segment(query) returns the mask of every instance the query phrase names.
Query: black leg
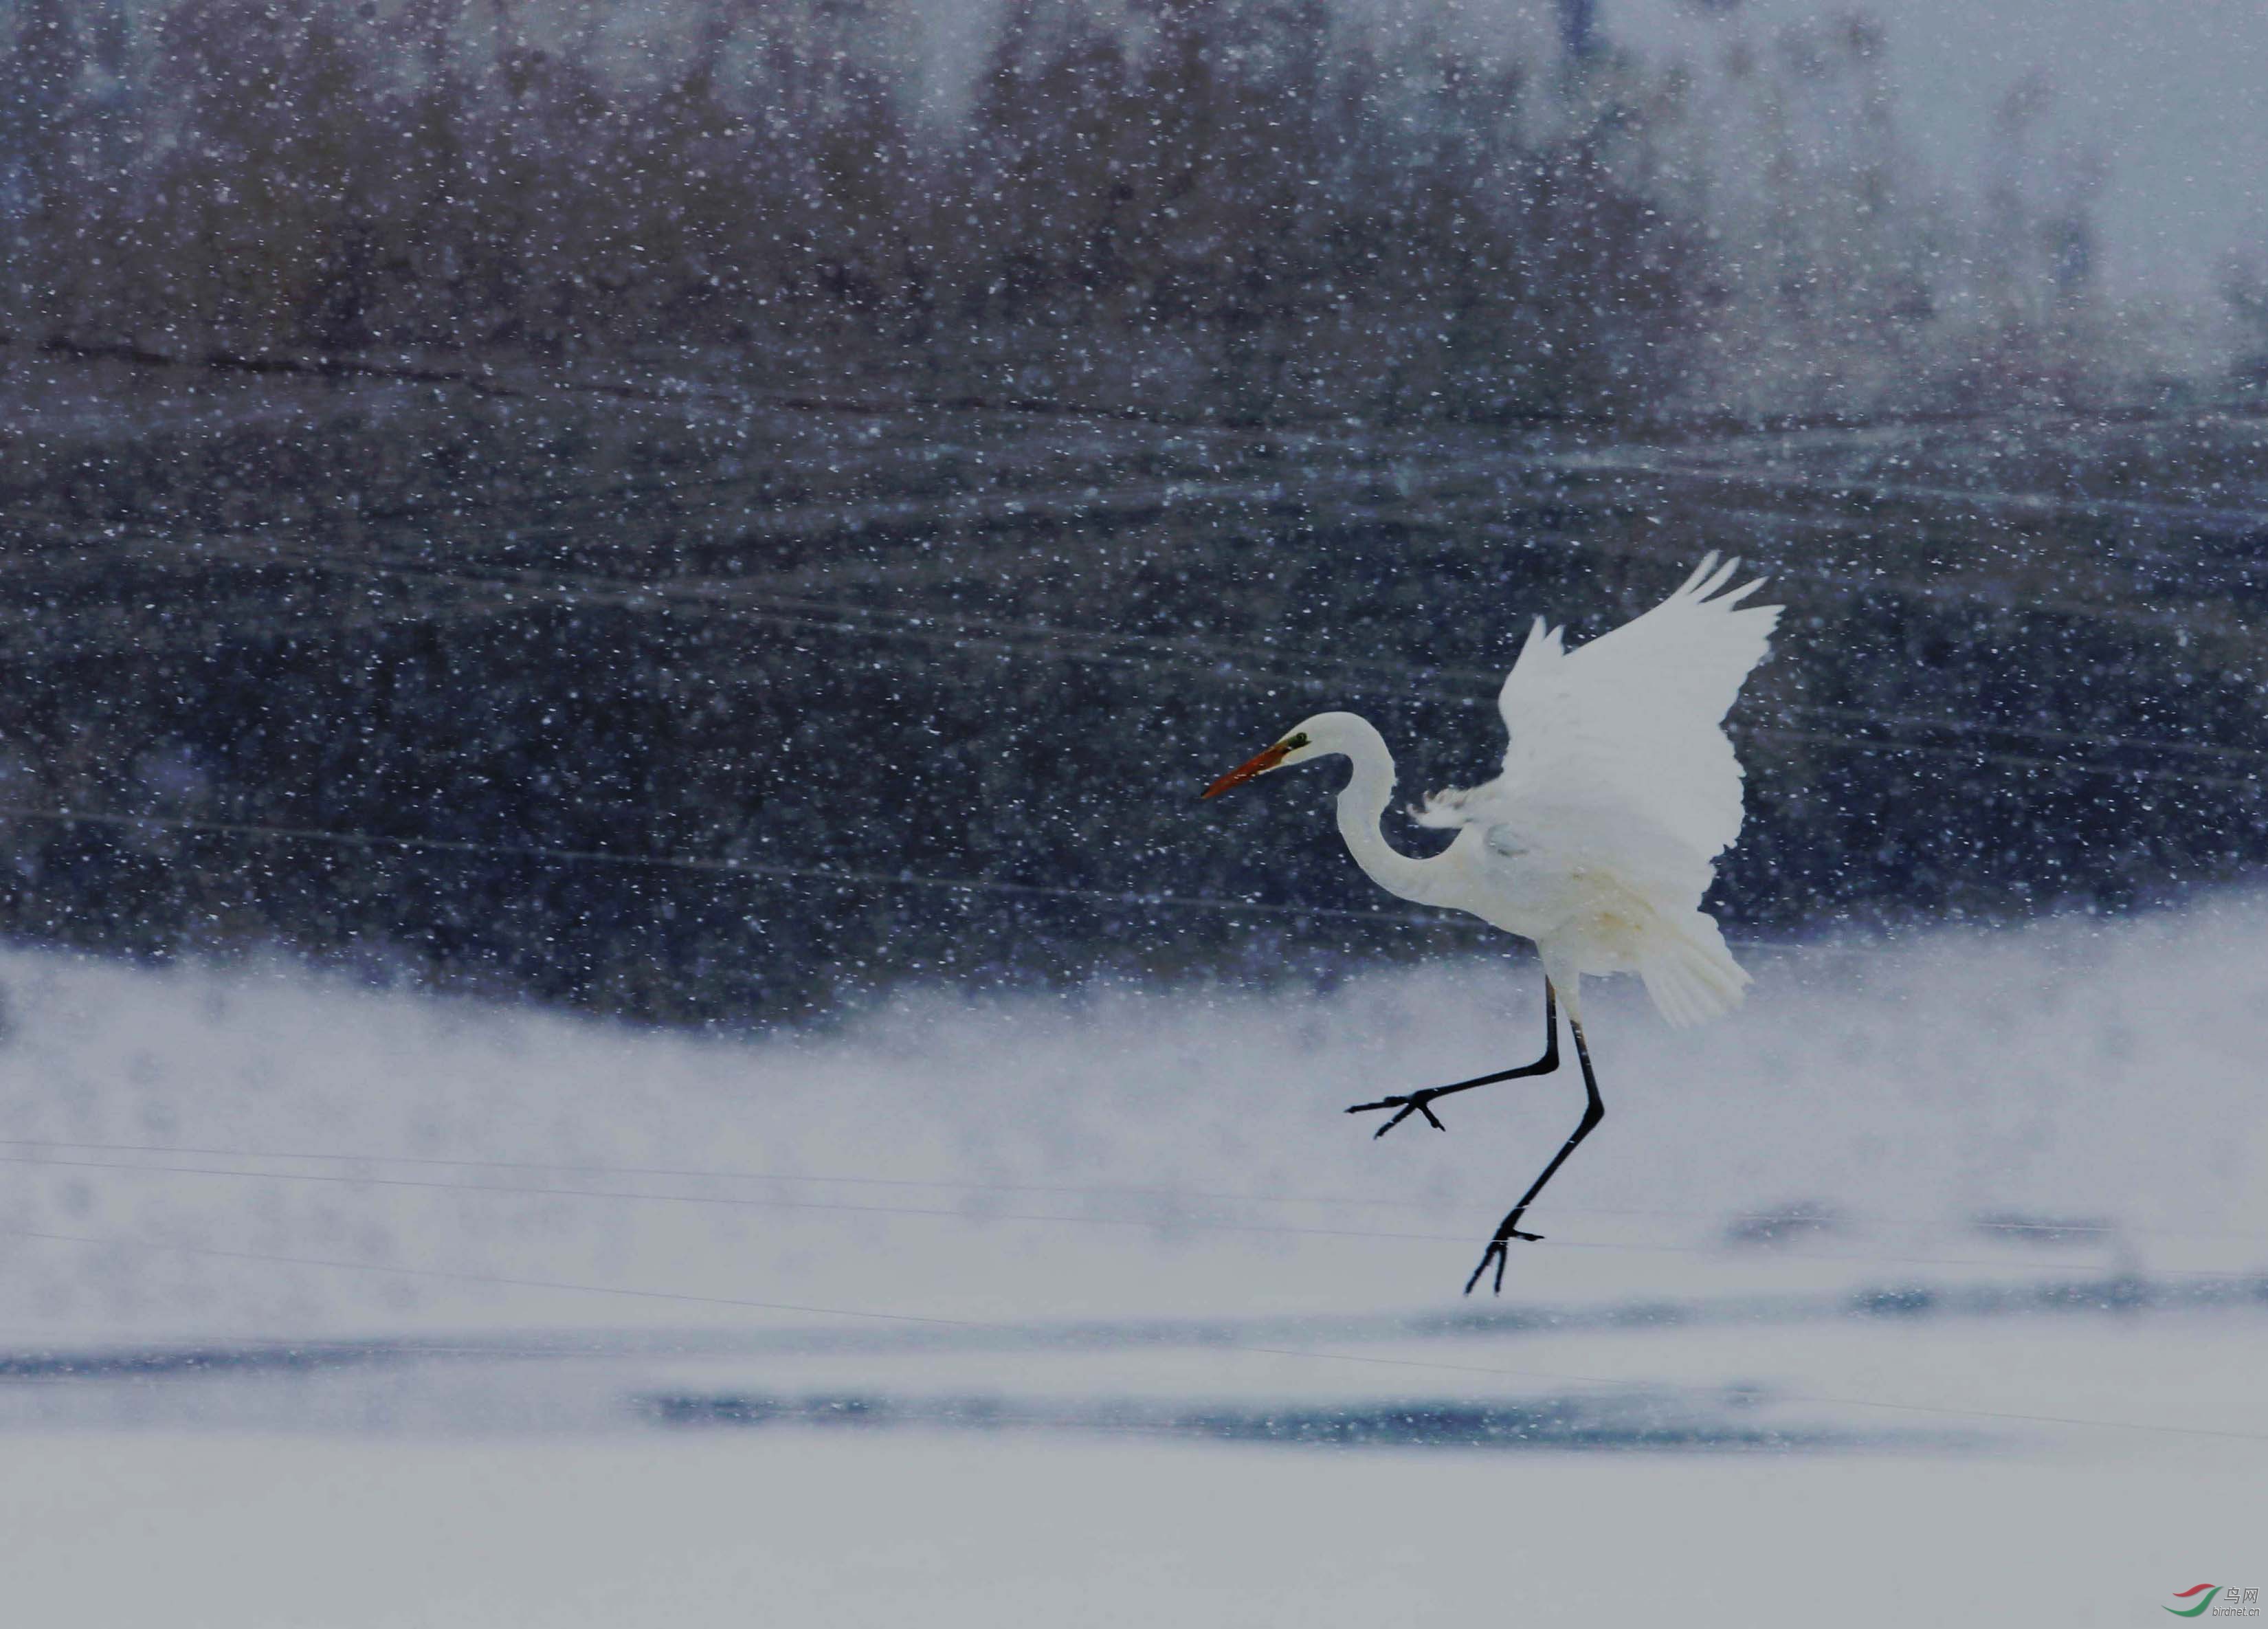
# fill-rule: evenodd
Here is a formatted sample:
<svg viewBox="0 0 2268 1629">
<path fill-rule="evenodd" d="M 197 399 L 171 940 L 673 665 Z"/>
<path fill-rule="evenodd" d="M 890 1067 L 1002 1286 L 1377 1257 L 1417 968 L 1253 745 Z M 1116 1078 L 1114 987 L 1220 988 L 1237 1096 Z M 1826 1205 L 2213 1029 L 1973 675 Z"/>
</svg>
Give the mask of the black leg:
<svg viewBox="0 0 2268 1629">
<path fill-rule="evenodd" d="M 1546 983 L 1546 1045 L 1542 1058 L 1535 1063 L 1443 1087 L 1351 1107 L 1345 1111 L 1351 1114 L 1393 1108 L 1398 1111 L 1374 1132 L 1374 1139 L 1384 1135 L 1413 1113 L 1419 1114 L 1438 1130 L 1446 1130 L 1429 1105 L 1436 1099 L 1476 1087 L 1513 1079 L 1543 1074 L 1556 1071 L 1559 1062 L 1557 1036 L 1556 991 L 1548 977 Z"/>
<path fill-rule="evenodd" d="M 1541 1190 L 1579 1145 L 1604 1117 L 1604 1110 L 1580 1022 L 1571 1016 L 1571 1028 L 1587 1094 L 1587 1109 L 1577 1129 L 1498 1227 L 1480 1263 L 1464 1287 L 1469 1295 L 1493 1260 L 1495 1271 L 1494 1292 L 1500 1294 L 1507 1258 L 1507 1244 L 1512 1238 L 1535 1242 L 1543 1235 L 1521 1231 L 1517 1224 Z"/>
</svg>

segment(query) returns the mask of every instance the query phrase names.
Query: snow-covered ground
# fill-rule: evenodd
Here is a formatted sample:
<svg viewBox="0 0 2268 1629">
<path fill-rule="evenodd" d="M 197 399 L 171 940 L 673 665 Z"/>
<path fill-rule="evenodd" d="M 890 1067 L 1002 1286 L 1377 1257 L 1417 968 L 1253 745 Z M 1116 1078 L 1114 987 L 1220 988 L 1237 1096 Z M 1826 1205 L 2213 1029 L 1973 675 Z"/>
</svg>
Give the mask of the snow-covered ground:
<svg viewBox="0 0 2268 1629">
<path fill-rule="evenodd" d="M 1410 1122 L 1380 1142 L 1346 1105 L 1530 1058 L 1541 1042 L 1539 980 L 1531 962 L 1483 960 L 1361 975 L 1327 992 L 1110 991 L 977 1002 L 917 993 L 828 1032 L 718 1040 L 364 987 L 281 966 L 143 969 L 22 949 L 0 956 L 10 1032 L 0 1051 L 0 1266 L 11 1286 L 0 1328 L 11 1340 L 748 1323 L 750 1308 L 600 1294 L 597 1286 L 976 1320 L 1450 1308 L 1495 1218 L 1572 1128 L 1582 1100 L 1573 1070 L 1445 1103 L 1446 1135 Z M 2268 903 L 2238 897 L 2117 925 L 2075 918 L 2013 932 L 1940 931 L 1896 947 L 1749 953 L 1758 984 L 1733 1021 L 1674 1034 L 1620 981 L 1585 991 L 1609 1117 L 1529 1219 L 1550 1240 L 1517 1256 L 1507 1293 L 1554 1302 L 1837 1286 L 1968 1275 L 2255 1271 L 2268 1267 L 2268 1109 L 2257 1072 L 2268 1040 Z M 1809 1213 L 1773 1248 L 1728 1245 L 1778 1213 Z M 478 1281 L 486 1277 L 558 1280 L 563 1291 Z"/>
<path fill-rule="evenodd" d="M 1550 1240 L 1517 1254 L 1500 1302 L 1457 1294 L 1495 1217 L 1574 1123 L 1573 1074 L 1474 1094 L 1379 1142 L 1345 1104 L 1525 1059 L 1541 1038 L 1533 966 L 1495 959 L 1362 974 L 1326 992 L 1131 990 L 991 1000 L 915 993 L 826 1032 L 708 1039 L 371 988 L 285 965 L 137 969 L 27 949 L 0 955 L 0 1507 L 12 1620 L 180 1624 L 1592 1621 L 1984 1621 L 2029 1607 L 2058 1622 L 2133 1623 L 2199 1579 L 2245 1581 L 2267 1485 L 2268 902 L 2238 895 L 2151 917 L 1752 955 L 1758 984 L 1735 1021 L 1674 1036 L 1627 990 L 1586 992 L 1609 1117 L 1529 1219 Z"/>
<path fill-rule="evenodd" d="M 574 1629 L 585 1625 L 2146 1625 L 2175 1592 L 2204 1581 L 2258 1579 L 2259 1464 L 2047 1456 L 2018 1460 L 1386 1455 L 1328 1456 L 1296 1451 L 910 1439 L 540 1442 L 503 1451 L 475 1442 L 170 1437 L 14 1441 L 0 1461 L 0 1523 L 12 1534 L 5 1591 L 11 1622 L 258 1629 L 356 1625 Z"/>
</svg>

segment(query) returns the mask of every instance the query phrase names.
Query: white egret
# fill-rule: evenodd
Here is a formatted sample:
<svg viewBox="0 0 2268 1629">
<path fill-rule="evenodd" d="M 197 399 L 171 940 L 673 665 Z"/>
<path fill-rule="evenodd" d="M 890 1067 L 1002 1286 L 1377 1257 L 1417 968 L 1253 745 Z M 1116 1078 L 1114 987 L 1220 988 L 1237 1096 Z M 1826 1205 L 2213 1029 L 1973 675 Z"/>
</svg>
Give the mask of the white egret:
<svg viewBox="0 0 2268 1629">
<path fill-rule="evenodd" d="M 1379 1137 L 1414 1113 L 1443 1130 L 1432 1104 L 1452 1093 L 1557 1069 L 1557 1004 L 1564 999 L 1588 1099 L 1581 1124 L 1502 1221 L 1465 1288 L 1468 1294 L 1493 1262 L 1500 1294 L 1510 1241 L 1539 1239 L 1518 1226 L 1540 1190 L 1605 1115 L 1581 1021 L 1580 977 L 1637 971 L 1665 1019 L 1682 1027 L 1736 1006 L 1749 981 L 1700 902 L 1715 874 L 1714 858 L 1734 841 L 1742 822 L 1742 768 L 1720 725 L 1748 674 L 1766 655 L 1781 607 L 1741 605 L 1764 579 L 1727 591 L 1739 565 L 1712 554 L 1665 602 L 1571 652 L 1539 616 L 1498 697 L 1510 741 L 1501 776 L 1476 788 L 1437 792 L 1412 813 L 1422 824 L 1459 831 L 1445 851 L 1423 859 L 1394 850 L 1379 829 L 1395 779 L 1392 757 L 1376 728 L 1351 712 L 1318 713 L 1206 789 L 1206 799 L 1277 769 L 1336 754 L 1351 759 L 1353 775 L 1337 798 L 1337 825 L 1355 861 L 1381 887 L 1415 903 L 1467 911 L 1536 944 L 1546 976 L 1546 1047 L 1535 1064 L 1351 1108 L 1348 1113 L 1395 1109 Z"/>
</svg>

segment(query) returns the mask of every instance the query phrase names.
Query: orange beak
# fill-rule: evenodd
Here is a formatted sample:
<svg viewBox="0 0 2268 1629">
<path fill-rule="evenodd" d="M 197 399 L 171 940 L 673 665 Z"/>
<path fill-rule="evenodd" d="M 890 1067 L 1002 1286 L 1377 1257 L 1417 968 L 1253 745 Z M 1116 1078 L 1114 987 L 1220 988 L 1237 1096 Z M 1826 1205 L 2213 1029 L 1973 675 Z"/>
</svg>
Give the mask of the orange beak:
<svg viewBox="0 0 2268 1629">
<path fill-rule="evenodd" d="M 1276 767 L 1287 754 L 1288 748 L 1279 744 L 1267 748 L 1236 769 L 1222 776 L 1211 783 L 1202 795 L 1202 799 L 1211 799 Z"/>
</svg>

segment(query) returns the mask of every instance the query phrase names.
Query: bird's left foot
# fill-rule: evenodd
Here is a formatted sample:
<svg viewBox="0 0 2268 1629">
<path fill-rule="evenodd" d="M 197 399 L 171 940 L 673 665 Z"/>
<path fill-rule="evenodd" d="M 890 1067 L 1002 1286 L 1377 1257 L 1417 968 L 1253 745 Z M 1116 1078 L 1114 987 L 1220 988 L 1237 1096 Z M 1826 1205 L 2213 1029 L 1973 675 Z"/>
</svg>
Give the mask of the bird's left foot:
<svg viewBox="0 0 2268 1629">
<path fill-rule="evenodd" d="M 1345 1111 L 1350 1114 L 1393 1109 L 1396 1110 L 1393 1117 L 1374 1132 L 1373 1139 L 1381 1138 L 1413 1113 L 1420 1115 L 1437 1130 L 1446 1131 L 1446 1127 L 1434 1113 L 1430 1105 L 1432 1100 L 1442 1094 L 1437 1090 L 1427 1090 L 1410 1095 L 1393 1096 L 1378 1102 L 1351 1106 Z"/>
<path fill-rule="evenodd" d="M 1493 1262 L 1495 1269 L 1492 1293 L 1500 1294 L 1508 1258 L 1507 1242 L 1513 1239 L 1540 1242 L 1543 1235 L 1512 1229 L 1501 1236 L 1491 1240 L 1481 1261 L 1469 1279 L 1463 1293 L 1469 1295 Z"/>
</svg>

